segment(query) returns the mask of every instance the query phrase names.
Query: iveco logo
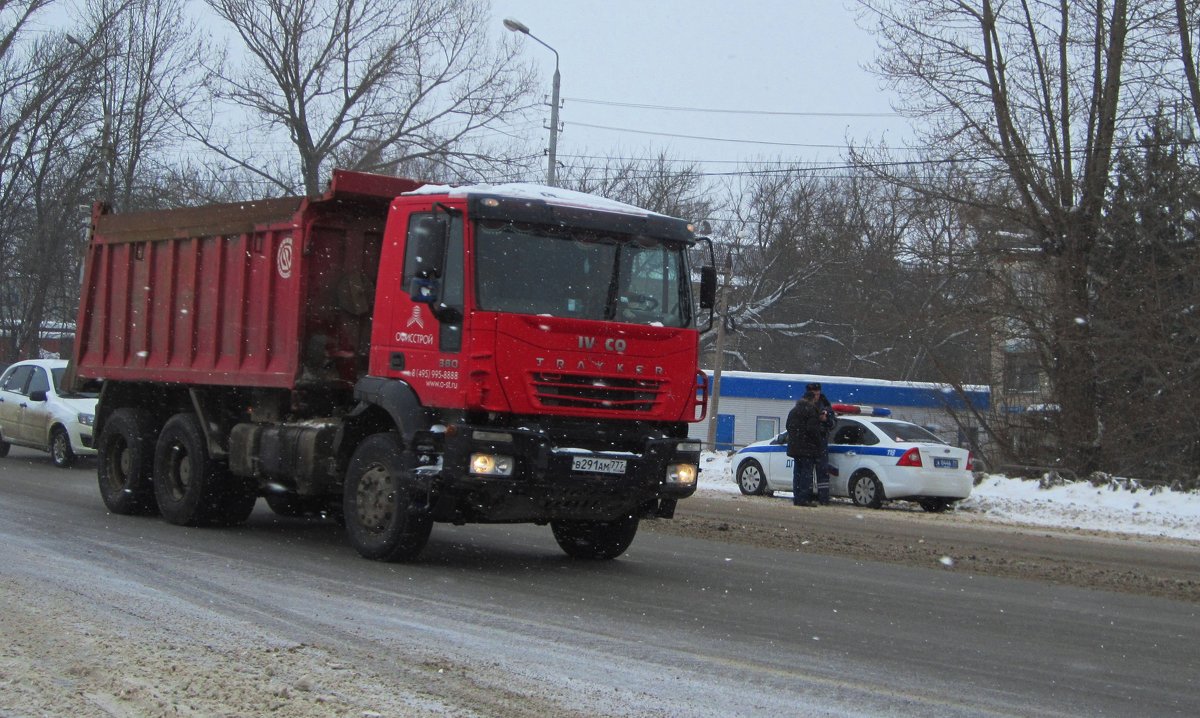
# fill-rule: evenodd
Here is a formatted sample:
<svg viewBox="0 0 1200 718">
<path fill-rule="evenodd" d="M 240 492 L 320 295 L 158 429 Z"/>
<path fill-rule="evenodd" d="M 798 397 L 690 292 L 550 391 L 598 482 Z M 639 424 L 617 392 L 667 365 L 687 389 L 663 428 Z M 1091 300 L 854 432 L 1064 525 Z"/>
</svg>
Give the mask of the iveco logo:
<svg viewBox="0 0 1200 718">
<path fill-rule="evenodd" d="M 607 338 L 604 341 L 603 347 L 605 351 L 620 353 L 624 353 L 626 349 L 626 341 L 622 339 Z M 595 350 L 596 341 L 596 337 L 578 336 L 578 345 L 581 350 Z"/>
</svg>

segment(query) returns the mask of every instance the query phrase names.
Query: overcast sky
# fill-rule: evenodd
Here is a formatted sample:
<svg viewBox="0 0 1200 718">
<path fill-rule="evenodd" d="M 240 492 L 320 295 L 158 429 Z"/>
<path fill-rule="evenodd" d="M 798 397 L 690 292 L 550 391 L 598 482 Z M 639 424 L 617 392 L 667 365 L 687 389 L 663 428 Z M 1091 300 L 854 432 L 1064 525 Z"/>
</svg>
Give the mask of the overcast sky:
<svg viewBox="0 0 1200 718">
<path fill-rule="evenodd" d="M 501 22 L 506 16 L 519 20 L 560 55 L 563 130 L 559 138 L 559 159 L 565 162 L 573 155 L 647 156 L 666 150 L 675 159 L 705 161 L 704 170 L 719 172 L 725 163 L 747 160 L 837 162 L 849 136 L 857 141 L 882 136 L 895 148 L 911 137 L 906 119 L 892 114 L 892 97 L 864 67 L 875 55 L 875 40 L 856 26 L 853 10 L 841 0 L 492 0 L 497 33 L 507 33 Z M 555 55 L 526 37 L 526 56 L 542 70 L 548 98 Z M 748 110 L 748 114 L 637 108 L 599 102 L 717 110 Z M 837 113 L 832 116 L 768 113 Z M 884 116 L 854 117 L 853 113 L 876 113 Z M 528 132 L 549 132 L 535 125 Z M 668 135 L 715 138 L 700 140 Z"/>
</svg>

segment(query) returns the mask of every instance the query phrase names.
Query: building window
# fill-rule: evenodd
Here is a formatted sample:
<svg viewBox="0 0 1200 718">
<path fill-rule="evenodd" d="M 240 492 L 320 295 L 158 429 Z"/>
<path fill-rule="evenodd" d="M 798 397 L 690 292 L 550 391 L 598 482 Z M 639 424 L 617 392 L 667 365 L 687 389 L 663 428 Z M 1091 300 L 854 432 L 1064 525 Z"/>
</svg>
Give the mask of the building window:
<svg viewBox="0 0 1200 718">
<path fill-rule="evenodd" d="M 774 438 L 779 432 L 779 418 L 775 417 L 756 417 L 756 436 L 755 441 L 759 441 Z"/>
<path fill-rule="evenodd" d="M 1040 363 L 1036 354 L 1029 353 L 1005 354 L 1004 381 L 1004 391 L 1008 394 L 1035 394 L 1041 391 L 1041 379 L 1042 373 Z"/>
</svg>

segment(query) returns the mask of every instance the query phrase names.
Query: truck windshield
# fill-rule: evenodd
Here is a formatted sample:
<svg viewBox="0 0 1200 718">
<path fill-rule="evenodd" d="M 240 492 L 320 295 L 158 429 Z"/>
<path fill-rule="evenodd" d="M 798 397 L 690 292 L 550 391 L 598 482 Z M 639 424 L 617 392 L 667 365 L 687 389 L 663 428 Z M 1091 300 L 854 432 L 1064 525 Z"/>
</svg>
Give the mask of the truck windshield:
<svg viewBox="0 0 1200 718">
<path fill-rule="evenodd" d="M 475 270 L 478 307 L 483 310 L 625 322 L 684 328 L 691 323 L 690 292 L 683 245 L 640 236 L 608 236 L 511 223 L 487 222 L 477 225 L 475 240 Z"/>
</svg>

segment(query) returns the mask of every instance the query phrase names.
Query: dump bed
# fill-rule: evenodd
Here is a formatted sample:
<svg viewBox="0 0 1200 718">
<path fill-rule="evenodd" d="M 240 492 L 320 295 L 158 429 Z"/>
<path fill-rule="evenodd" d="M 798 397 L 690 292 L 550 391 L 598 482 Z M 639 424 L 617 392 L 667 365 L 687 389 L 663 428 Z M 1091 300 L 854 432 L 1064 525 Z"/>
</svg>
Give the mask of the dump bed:
<svg viewBox="0 0 1200 718">
<path fill-rule="evenodd" d="M 75 371 L 80 378 L 295 389 L 300 384 L 354 381 L 366 368 L 376 271 L 389 204 L 394 197 L 422 185 L 412 180 L 336 170 L 328 192 L 318 198 L 295 197 L 127 214 L 110 214 L 96 208 L 88 247 L 77 328 Z"/>
</svg>

